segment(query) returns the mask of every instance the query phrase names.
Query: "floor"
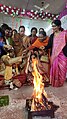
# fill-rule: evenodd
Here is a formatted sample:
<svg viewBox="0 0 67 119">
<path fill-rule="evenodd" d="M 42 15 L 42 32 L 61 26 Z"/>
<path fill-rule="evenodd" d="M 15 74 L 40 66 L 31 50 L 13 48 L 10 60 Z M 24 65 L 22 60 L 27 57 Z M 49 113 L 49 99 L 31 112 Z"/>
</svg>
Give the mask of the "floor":
<svg viewBox="0 0 67 119">
<path fill-rule="evenodd" d="M 10 90 L 8 89 L 4 90 L 0 90 L 0 96 L 5 95 L 9 95 L 9 104 L 8 106 L 0 107 L 0 119 L 27 119 L 28 116 L 26 111 L 25 109 L 26 99 L 31 97 L 32 96 L 33 88 L 32 86 L 24 86 L 19 89 L 17 90 Z M 66 81 L 63 87 L 55 88 L 50 86 L 45 88 L 46 91 L 48 95 L 48 100 L 50 100 L 54 102 L 55 104 L 59 105 L 59 107 L 57 111 L 55 113 L 55 118 L 53 119 L 67 119 L 67 83 Z M 49 119 L 48 117 L 44 118 L 36 118 L 35 116 L 35 119 Z"/>
</svg>

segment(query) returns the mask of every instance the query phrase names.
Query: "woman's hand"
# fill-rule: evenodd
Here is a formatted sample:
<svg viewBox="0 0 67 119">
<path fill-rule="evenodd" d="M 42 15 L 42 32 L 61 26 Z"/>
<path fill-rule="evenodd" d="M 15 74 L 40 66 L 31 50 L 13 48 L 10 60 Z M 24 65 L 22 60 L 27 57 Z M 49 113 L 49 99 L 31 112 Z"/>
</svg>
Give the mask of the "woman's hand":
<svg viewBox="0 0 67 119">
<path fill-rule="evenodd" d="M 27 52 L 27 49 L 23 51 L 22 54 L 22 58 L 26 57 L 27 55 L 26 56 Z"/>
<path fill-rule="evenodd" d="M 46 47 L 42 46 L 38 49 L 44 50 L 45 48 Z"/>
</svg>

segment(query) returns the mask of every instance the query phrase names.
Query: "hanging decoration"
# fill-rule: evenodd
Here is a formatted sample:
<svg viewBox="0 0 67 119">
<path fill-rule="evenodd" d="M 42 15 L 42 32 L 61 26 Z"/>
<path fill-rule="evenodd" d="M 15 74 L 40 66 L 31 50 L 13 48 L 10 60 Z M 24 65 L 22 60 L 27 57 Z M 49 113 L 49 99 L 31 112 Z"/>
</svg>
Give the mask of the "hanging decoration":
<svg viewBox="0 0 67 119">
<path fill-rule="evenodd" d="M 18 28 L 19 18 L 16 18 L 16 30 Z"/>
<path fill-rule="evenodd" d="M 59 16 L 60 21 L 61 19 L 62 26 L 66 31 L 67 29 L 67 5 L 66 3 L 66 8 L 62 11 L 61 12 Z"/>
<path fill-rule="evenodd" d="M 17 30 L 18 26 L 18 22 L 16 22 L 16 27 L 15 27 Z"/>
<path fill-rule="evenodd" d="M 65 16 L 67 16 L 67 9 L 65 9 L 60 13 L 59 18 L 60 19 Z"/>
<path fill-rule="evenodd" d="M 20 27 L 22 24 L 22 19 L 20 19 Z"/>
<path fill-rule="evenodd" d="M 12 17 L 12 29 L 14 29 L 14 17 Z"/>
<path fill-rule="evenodd" d="M 31 19 L 40 19 L 45 20 L 47 18 L 51 20 L 53 20 L 59 17 L 60 16 L 55 14 L 44 12 L 45 11 L 41 11 L 27 10 L 23 9 L 19 8 L 21 9 L 14 7 L 8 6 L 1 4 L 0 5 L 0 13 L 8 14 L 14 17 L 16 16 L 21 17 L 26 16 L 30 18 Z"/>
</svg>

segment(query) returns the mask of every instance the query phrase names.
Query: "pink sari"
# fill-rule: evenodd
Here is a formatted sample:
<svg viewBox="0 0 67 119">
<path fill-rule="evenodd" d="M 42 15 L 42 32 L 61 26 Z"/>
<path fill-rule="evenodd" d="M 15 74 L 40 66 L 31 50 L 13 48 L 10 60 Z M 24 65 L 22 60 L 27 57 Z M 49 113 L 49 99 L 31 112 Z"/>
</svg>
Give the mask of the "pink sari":
<svg viewBox="0 0 67 119">
<path fill-rule="evenodd" d="M 64 31 L 60 33 L 59 36 L 54 37 L 53 44 L 53 49 L 51 59 L 51 63 L 50 78 L 50 84 L 51 82 L 52 86 L 57 87 L 59 87 L 63 85 L 66 78 L 66 72 L 67 68 L 66 70 L 67 63 L 67 59 L 64 55 L 62 50 L 66 43 L 65 38 L 65 34 L 66 34 Z"/>
</svg>

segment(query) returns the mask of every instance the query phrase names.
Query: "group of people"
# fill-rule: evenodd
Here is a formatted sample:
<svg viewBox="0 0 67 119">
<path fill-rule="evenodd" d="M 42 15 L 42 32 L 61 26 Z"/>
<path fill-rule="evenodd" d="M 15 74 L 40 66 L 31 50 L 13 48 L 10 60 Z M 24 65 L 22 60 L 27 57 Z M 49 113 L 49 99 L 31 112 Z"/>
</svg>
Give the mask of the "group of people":
<svg viewBox="0 0 67 119">
<path fill-rule="evenodd" d="M 33 77 L 32 73 L 33 69 L 32 64 L 32 58 L 36 58 L 38 60 L 38 64 L 37 68 L 40 74 L 42 75 L 44 84 L 45 83 L 47 82 L 50 84 L 55 87 L 58 87 L 63 86 L 64 83 L 66 79 L 67 65 L 67 31 L 66 31 L 62 28 L 61 27 L 61 21 L 59 20 L 54 20 L 52 23 L 52 25 L 53 33 L 48 37 L 44 29 L 42 28 L 39 29 L 39 34 L 37 37 L 37 28 L 35 27 L 34 26 L 31 30 L 31 35 L 27 36 L 25 34 L 25 28 L 24 26 L 20 26 L 18 31 L 18 33 L 16 29 L 11 30 L 13 29 L 11 28 L 6 24 L 1 25 L 0 30 L 0 86 L 6 85 L 10 85 L 10 88 L 18 87 L 18 88 L 22 86 L 25 83 L 32 83 L 33 85 Z"/>
</svg>

